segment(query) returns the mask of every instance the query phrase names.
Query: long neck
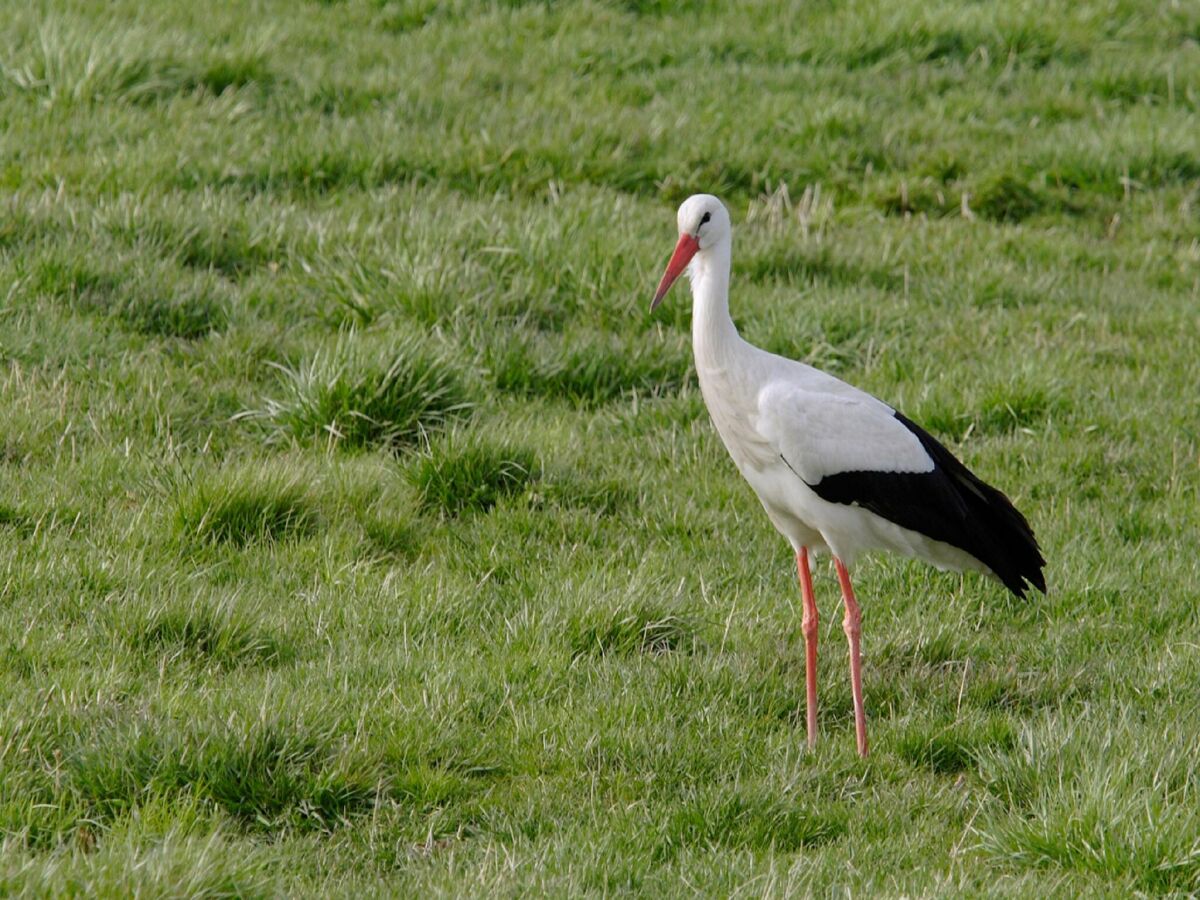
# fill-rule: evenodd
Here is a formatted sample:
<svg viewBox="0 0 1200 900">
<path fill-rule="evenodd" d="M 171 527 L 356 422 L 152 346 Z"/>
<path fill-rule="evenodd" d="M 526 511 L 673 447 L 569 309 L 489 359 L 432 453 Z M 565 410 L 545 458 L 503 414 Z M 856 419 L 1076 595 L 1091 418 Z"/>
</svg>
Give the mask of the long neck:
<svg viewBox="0 0 1200 900">
<path fill-rule="evenodd" d="M 723 356 L 739 342 L 738 334 L 729 314 L 728 294 L 731 259 L 731 241 L 725 240 L 698 253 L 692 262 L 691 283 L 693 298 L 693 346 L 698 359 L 705 358 L 715 360 Z"/>
</svg>

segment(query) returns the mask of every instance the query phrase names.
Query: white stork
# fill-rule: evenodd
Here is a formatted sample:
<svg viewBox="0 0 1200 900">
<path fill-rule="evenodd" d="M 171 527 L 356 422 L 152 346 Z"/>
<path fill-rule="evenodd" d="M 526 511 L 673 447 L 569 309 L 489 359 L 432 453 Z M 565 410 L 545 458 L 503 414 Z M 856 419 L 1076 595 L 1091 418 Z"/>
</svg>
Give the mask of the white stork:
<svg viewBox="0 0 1200 900">
<path fill-rule="evenodd" d="M 816 680 L 818 617 L 809 568 L 809 551 L 832 554 L 845 606 L 843 628 L 848 638 L 857 748 L 863 757 L 868 751 L 861 682 L 860 646 L 861 616 L 847 569 L 861 552 L 881 549 L 924 560 L 941 569 L 984 571 L 1021 598 L 1031 585 L 1045 593 L 1044 560 L 1028 522 L 1003 493 L 980 480 L 926 431 L 880 400 L 816 368 L 758 349 L 740 338 L 727 310 L 731 257 L 731 220 L 725 207 L 715 196 L 700 194 L 689 198 L 678 208 L 678 242 L 653 299 L 652 312 L 686 266 L 693 294 L 693 345 L 698 380 L 713 423 L 737 467 L 759 497 L 773 526 L 789 541 L 795 553 L 803 601 L 802 629 L 806 644 L 807 744 L 814 747 L 817 734 Z"/>
</svg>

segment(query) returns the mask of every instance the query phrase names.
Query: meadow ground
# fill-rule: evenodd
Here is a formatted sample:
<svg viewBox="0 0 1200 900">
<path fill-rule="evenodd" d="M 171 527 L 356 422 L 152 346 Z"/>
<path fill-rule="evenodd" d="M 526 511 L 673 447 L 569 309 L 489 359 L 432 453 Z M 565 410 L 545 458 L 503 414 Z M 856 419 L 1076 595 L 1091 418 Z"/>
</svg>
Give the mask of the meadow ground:
<svg viewBox="0 0 1200 900">
<path fill-rule="evenodd" d="M 0 12 L 0 893 L 173 895 L 877 894 L 1124 895 L 1200 892 L 1200 624 L 1197 620 L 1200 351 L 1200 4 L 1122 0 L 761 4 L 325 2 L 11 2 Z M 884 558 L 859 566 L 873 757 L 856 759 L 835 580 L 821 564 L 823 743 L 810 755 L 803 745 L 803 651 L 792 559 L 712 433 L 691 372 L 686 294 L 647 316 L 648 299 L 674 241 L 675 204 L 697 189 L 722 195 L 736 218 L 733 312 L 748 339 L 825 367 L 889 400 L 931 429 L 1028 512 L 1048 556 L 1049 597 L 1015 602 L 993 583 Z"/>
</svg>

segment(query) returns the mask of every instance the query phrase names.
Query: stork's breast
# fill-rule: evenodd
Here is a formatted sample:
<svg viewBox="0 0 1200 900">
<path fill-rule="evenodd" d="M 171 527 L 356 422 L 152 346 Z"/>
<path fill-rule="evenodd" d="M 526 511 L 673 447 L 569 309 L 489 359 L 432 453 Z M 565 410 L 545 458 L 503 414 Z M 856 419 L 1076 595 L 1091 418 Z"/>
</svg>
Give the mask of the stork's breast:
<svg viewBox="0 0 1200 900">
<path fill-rule="evenodd" d="M 748 394 L 743 385 L 724 367 L 702 365 L 698 363 L 697 370 L 702 394 L 714 425 L 740 472 L 757 471 L 778 462 L 777 454 L 751 423 L 748 413 L 754 406 L 752 394 Z"/>
</svg>

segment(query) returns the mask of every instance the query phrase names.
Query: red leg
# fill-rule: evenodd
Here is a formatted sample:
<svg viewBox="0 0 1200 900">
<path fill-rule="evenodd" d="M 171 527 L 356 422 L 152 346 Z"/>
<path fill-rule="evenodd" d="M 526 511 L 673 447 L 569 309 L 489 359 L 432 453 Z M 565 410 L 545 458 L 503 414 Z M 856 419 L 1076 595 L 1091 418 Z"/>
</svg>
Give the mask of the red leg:
<svg viewBox="0 0 1200 900">
<path fill-rule="evenodd" d="M 843 627 L 849 641 L 850 653 L 851 681 L 855 721 L 857 748 L 860 756 L 866 757 L 868 753 L 865 716 L 862 695 L 860 641 L 861 631 L 861 616 L 859 607 L 854 594 L 848 571 L 840 560 L 835 557 L 835 565 L 845 604 L 845 615 Z"/>
<path fill-rule="evenodd" d="M 817 740 L 817 656 L 818 634 L 818 613 L 810 573 L 807 548 L 802 547 L 797 553 L 796 557 L 803 602 L 802 626 L 806 647 L 806 700 L 808 745 L 810 749 L 814 748 Z"/>
</svg>

